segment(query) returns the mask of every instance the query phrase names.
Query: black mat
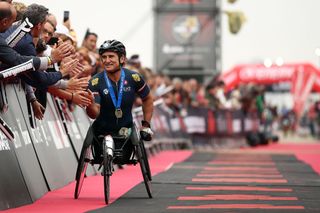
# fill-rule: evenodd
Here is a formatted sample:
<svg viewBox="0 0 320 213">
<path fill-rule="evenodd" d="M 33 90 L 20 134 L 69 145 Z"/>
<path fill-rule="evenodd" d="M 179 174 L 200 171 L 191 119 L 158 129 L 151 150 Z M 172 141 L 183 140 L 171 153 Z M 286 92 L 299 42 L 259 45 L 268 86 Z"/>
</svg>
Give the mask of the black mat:
<svg viewBox="0 0 320 213">
<path fill-rule="evenodd" d="M 153 199 L 148 198 L 143 184 L 138 185 L 112 204 L 106 207 L 92 211 L 90 212 L 111 212 L 115 213 L 132 212 L 171 212 L 175 213 L 198 212 L 238 212 L 243 213 L 250 212 L 279 212 L 283 213 L 300 212 L 320 212 L 320 177 L 307 165 L 298 160 L 292 155 L 265 155 L 255 161 L 260 162 L 264 161 L 260 159 L 269 159 L 276 164 L 269 167 L 276 168 L 287 182 L 285 183 L 260 183 L 208 182 L 193 182 L 192 178 L 204 178 L 196 176 L 207 167 L 234 167 L 234 165 L 209 164 L 207 163 L 215 159 L 225 159 L 232 160 L 233 156 L 208 153 L 196 153 L 184 162 L 176 165 L 166 172 L 158 175 L 153 178 Z M 191 190 L 186 188 L 188 187 L 236 187 L 260 187 L 255 190 L 246 191 L 240 190 L 206 190 Z M 255 158 L 247 158 L 247 154 L 236 154 L 233 159 L 240 159 L 242 156 L 250 162 L 254 162 Z M 195 197 L 205 198 L 203 197 L 216 196 L 220 197 L 216 200 L 195 200 Z M 255 196 L 253 200 L 244 200 L 240 199 L 241 195 L 249 196 Z M 219 172 L 210 172 L 210 174 L 225 173 L 237 173 L 237 171 L 227 172 L 218 170 Z M 229 201 L 219 196 L 237 196 Z M 254 166 L 242 165 L 236 167 L 267 167 L 269 166 Z M 269 189 L 270 191 L 257 190 L 259 189 Z M 255 172 L 249 172 L 247 174 L 252 174 Z M 196 208 L 187 209 L 191 207 L 198 207 Z M 279 189 L 281 191 L 271 191 Z M 285 200 L 275 200 L 283 198 Z M 184 198 L 188 200 L 179 199 Z M 199 206 L 203 207 L 202 210 Z"/>
</svg>

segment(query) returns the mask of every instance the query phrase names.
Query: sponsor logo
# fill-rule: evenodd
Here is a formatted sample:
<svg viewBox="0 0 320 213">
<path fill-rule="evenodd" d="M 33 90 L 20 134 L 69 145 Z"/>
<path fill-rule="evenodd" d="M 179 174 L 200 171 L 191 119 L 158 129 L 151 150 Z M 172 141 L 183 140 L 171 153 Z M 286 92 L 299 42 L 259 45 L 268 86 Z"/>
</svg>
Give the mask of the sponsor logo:
<svg viewBox="0 0 320 213">
<path fill-rule="evenodd" d="M 200 31 L 200 23 L 197 16 L 188 16 L 184 15 L 177 17 L 177 18 L 173 23 L 172 29 L 174 38 L 180 43 L 183 44 L 185 44 L 191 41 L 192 38 L 197 35 Z"/>
<path fill-rule="evenodd" d="M 129 86 L 127 87 L 123 87 L 123 91 L 126 92 L 127 92 L 131 91 L 131 87 Z"/>
<path fill-rule="evenodd" d="M 10 150 L 9 141 L 7 137 L 1 132 L 0 133 L 0 151 L 9 150 Z"/>
<path fill-rule="evenodd" d="M 91 85 L 94 86 L 98 84 L 99 78 L 96 78 L 91 81 Z"/>
<path fill-rule="evenodd" d="M 139 82 L 141 80 L 139 75 L 137 74 L 132 74 L 132 77 L 134 81 Z"/>
<path fill-rule="evenodd" d="M 103 90 L 103 93 L 106 95 L 108 95 L 109 92 L 107 88 Z"/>
</svg>

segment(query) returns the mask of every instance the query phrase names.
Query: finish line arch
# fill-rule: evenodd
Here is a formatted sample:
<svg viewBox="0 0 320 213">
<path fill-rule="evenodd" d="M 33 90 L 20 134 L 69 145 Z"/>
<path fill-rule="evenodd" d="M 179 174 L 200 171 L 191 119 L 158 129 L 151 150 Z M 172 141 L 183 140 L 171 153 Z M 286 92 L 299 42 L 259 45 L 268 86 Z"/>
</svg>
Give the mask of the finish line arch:
<svg viewBox="0 0 320 213">
<path fill-rule="evenodd" d="M 261 64 L 248 64 L 238 65 L 228 72 L 222 74 L 221 78 L 225 83 L 227 91 L 240 84 L 246 83 L 265 84 L 265 85 L 282 82 L 291 82 L 291 92 L 293 96 L 294 107 L 294 111 L 299 115 L 301 115 L 306 100 L 308 96 L 312 90 L 320 92 L 320 71 L 315 67 L 311 64 L 307 63 L 294 63 L 292 64 L 285 64 L 281 66 L 275 66 L 267 67 Z"/>
</svg>

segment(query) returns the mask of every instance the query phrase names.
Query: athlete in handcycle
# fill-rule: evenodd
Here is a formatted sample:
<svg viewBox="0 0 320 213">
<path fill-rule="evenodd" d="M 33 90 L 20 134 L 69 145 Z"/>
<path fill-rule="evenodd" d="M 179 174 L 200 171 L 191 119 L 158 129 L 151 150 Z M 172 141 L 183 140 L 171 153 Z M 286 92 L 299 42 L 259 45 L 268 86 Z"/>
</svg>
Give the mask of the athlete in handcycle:
<svg viewBox="0 0 320 213">
<path fill-rule="evenodd" d="M 151 175 L 148 161 L 143 141 L 151 141 L 153 133 L 150 127 L 150 122 L 153 111 L 153 98 L 150 92 L 149 86 L 146 84 L 141 75 L 133 71 L 123 68 L 126 57 L 126 53 L 125 46 L 120 42 L 116 40 L 107 40 L 100 46 L 99 51 L 101 61 L 105 69 L 104 71 L 93 76 L 89 83 L 88 97 L 92 99 L 92 104 L 87 107 L 86 110 L 89 117 L 95 120 L 88 130 L 81 152 L 76 175 L 76 187 L 74 197 L 77 199 L 80 193 L 86 170 L 88 163 L 94 164 L 98 164 L 103 168 L 105 200 L 107 205 L 109 201 L 110 191 L 110 176 L 112 175 L 114 163 L 122 165 L 139 163 L 148 195 L 152 199 L 151 186 Z M 136 93 L 142 100 L 142 108 L 144 120 L 141 121 L 142 127 L 139 132 L 133 122 L 132 113 L 132 108 Z"/>
</svg>

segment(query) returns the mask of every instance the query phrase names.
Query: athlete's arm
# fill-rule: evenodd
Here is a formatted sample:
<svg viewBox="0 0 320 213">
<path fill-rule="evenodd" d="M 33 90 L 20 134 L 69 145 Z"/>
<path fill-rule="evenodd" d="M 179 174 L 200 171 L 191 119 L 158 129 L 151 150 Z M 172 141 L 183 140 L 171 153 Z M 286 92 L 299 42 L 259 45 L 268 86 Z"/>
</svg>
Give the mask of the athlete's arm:
<svg viewBox="0 0 320 213">
<path fill-rule="evenodd" d="M 94 103 L 90 105 L 86 108 L 87 115 L 92 119 L 96 119 L 98 116 L 100 112 L 100 104 Z"/>
<path fill-rule="evenodd" d="M 143 99 L 142 100 L 142 107 L 144 118 L 144 120 L 150 123 L 152 117 L 153 111 L 153 97 L 151 93 L 150 93 Z"/>
</svg>

